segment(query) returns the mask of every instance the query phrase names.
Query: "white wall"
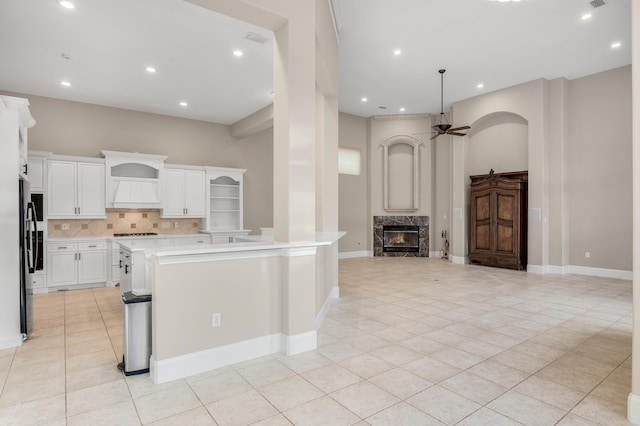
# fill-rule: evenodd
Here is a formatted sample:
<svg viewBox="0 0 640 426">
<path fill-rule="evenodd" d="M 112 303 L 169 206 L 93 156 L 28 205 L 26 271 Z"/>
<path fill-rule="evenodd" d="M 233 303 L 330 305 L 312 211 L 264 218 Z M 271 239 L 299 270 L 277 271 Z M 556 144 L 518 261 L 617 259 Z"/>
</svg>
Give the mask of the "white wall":
<svg viewBox="0 0 640 426">
<path fill-rule="evenodd" d="M 4 109 L 4 103 L 0 98 L 0 157 L 2 161 L 2 167 L 0 167 L 0 190 L 2 194 L 2 203 L 0 203 L 0 231 L 3 239 L 0 245 L 0 314 L 0 349 L 19 346 L 22 342 L 20 331 L 20 305 L 19 301 L 20 277 L 20 252 L 18 248 L 19 234 L 19 208 L 18 131 L 19 120 L 17 109 Z"/>
<path fill-rule="evenodd" d="M 431 154 L 430 127 L 431 123 L 430 118 L 421 116 L 417 118 L 407 118 L 399 117 L 392 119 L 378 119 L 374 118 L 369 120 L 370 132 L 369 148 L 370 196 L 371 216 L 406 214 L 425 216 L 430 216 L 432 199 L 431 188 Z M 383 149 L 379 144 L 385 140 L 400 135 L 408 135 L 420 141 L 421 145 L 418 151 L 419 159 L 418 171 L 419 179 L 418 191 L 419 195 L 418 209 L 412 213 L 389 211 L 384 209 L 384 178 Z M 398 200 L 406 200 L 408 195 L 405 193 L 399 196 Z M 397 187 L 390 188 L 389 192 L 401 189 Z M 391 195 L 389 199 L 393 200 L 395 196 Z M 394 179 L 390 179 L 393 186 Z"/>
<path fill-rule="evenodd" d="M 359 149 L 361 159 L 361 172 L 359 176 L 345 175 L 339 175 L 339 230 L 346 231 L 346 235 L 339 241 L 339 252 L 344 253 L 359 253 L 364 251 L 371 250 L 370 245 L 372 230 L 368 225 L 369 217 L 369 193 L 368 182 L 369 164 L 367 160 L 369 155 L 367 129 L 367 119 L 348 114 L 341 113 L 339 117 L 339 146 Z"/>
<path fill-rule="evenodd" d="M 467 175 L 487 174 L 492 169 L 496 172 L 505 172 L 527 170 L 528 164 L 528 154 L 527 125 L 526 120 L 517 115 L 506 113 L 498 113 L 484 117 L 478 121 L 468 133 L 467 155 L 469 160 L 467 164 Z"/>
<path fill-rule="evenodd" d="M 631 66 L 627 66 L 570 81 L 569 88 L 569 206 L 570 264 L 588 267 L 632 271 L 632 153 Z M 590 258 L 585 257 L 586 251 L 590 252 Z"/>
</svg>

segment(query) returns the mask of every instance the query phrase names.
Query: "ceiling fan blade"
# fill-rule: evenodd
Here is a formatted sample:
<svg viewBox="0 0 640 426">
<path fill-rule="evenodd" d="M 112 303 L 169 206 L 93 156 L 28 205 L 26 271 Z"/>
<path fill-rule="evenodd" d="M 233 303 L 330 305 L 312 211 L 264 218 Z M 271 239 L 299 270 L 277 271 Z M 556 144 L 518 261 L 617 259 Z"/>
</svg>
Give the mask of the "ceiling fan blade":
<svg viewBox="0 0 640 426">
<path fill-rule="evenodd" d="M 462 127 L 458 127 L 449 129 L 449 132 L 454 131 L 465 130 L 470 129 L 470 126 L 460 126 Z"/>
<path fill-rule="evenodd" d="M 459 136 L 464 136 L 467 134 L 465 133 L 453 132 L 449 131 L 448 133 L 447 131 L 447 134 Z"/>
<path fill-rule="evenodd" d="M 433 140 L 437 138 L 440 134 L 441 133 L 437 133 L 431 137 L 430 140 Z"/>
</svg>

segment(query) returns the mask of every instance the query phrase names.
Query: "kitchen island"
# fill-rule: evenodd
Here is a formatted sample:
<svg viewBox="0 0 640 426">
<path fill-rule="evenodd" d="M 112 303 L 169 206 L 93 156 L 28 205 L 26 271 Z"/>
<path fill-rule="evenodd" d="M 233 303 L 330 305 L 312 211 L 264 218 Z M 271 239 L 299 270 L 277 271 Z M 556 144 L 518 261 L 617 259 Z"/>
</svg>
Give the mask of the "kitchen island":
<svg viewBox="0 0 640 426">
<path fill-rule="evenodd" d="M 317 233 L 315 241 L 287 243 L 248 238 L 240 239 L 233 243 L 145 248 L 152 293 L 152 336 L 151 377 L 155 383 L 161 383 L 277 352 L 291 355 L 316 348 L 316 331 L 334 298 L 338 298 L 337 265 L 337 242 L 344 232 L 330 233 Z"/>
</svg>

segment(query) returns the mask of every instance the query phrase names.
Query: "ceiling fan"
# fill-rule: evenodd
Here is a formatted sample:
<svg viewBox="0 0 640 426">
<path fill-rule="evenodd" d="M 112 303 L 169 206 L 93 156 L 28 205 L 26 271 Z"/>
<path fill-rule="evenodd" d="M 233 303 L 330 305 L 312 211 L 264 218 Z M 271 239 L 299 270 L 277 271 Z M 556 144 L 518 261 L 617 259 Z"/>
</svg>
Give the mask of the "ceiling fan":
<svg viewBox="0 0 640 426">
<path fill-rule="evenodd" d="M 443 107 L 443 76 L 446 71 L 445 69 L 441 69 L 437 72 L 439 72 L 441 76 L 441 111 L 439 121 L 440 122 L 432 127 L 437 133 L 430 138 L 431 141 L 436 138 L 440 135 L 447 134 L 459 136 L 464 136 L 467 134 L 458 132 L 462 130 L 470 129 L 470 126 L 463 126 L 452 128 L 452 125 L 448 123 L 444 114 Z"/>
</svg>

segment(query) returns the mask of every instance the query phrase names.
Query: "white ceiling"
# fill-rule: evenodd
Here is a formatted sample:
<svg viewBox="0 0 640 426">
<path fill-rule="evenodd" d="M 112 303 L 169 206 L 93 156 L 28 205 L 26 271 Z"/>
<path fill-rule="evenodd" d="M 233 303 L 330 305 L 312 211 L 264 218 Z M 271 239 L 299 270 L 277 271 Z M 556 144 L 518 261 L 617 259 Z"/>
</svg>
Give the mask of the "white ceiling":
<svg viewBox="0 0 640 426">
<path fill-rule="evenodd" d="M 0 90 L 51 97 L 228 124 L 233 123 L 273 102 L 272 35 L 269 31 L 222 16 L 180 0 L 75 0 L 76 10 L 63 9 L 55 0 L 0 0 Z M 630 0 L 605 0 L 605 5 L 594 9 L 587 0 L 523 0 L 511 3 L 485 0 L 333 0 L 340 42 L 340 111 L 363 116 L 400 113 L 400 106 L 408 113 L 438 113 L 440 109 L 440 68 L 446 68 L 444 92 L 445 111 L 452 102 L 539 78 L 576 78 L 631 63 L 631 44 Z M 270 38 L 264 45 L 245 38 L 250 31 Z M 151 76 L 144 69 L 151 64 L 158 72 Z M 245 51 L 241 58 L 232 55 L 234 48 Z M 60 87 L 60 80 L 70 80 L 72 87 Z M 585 12 L 593 13 L 590 20 L 580 19 Z M 609 47 L 615 40 L 622 43 L 619 49 Z M 394 57 L 393 50 L 402 49 L 402 54 Z M 73 55 L 71 60 L 63 59 L 62 54 Z M 184 99 L 189 107 L 177 105 Z M 483 90 L 475 86 L 484 82 Z"/>
</svg>

